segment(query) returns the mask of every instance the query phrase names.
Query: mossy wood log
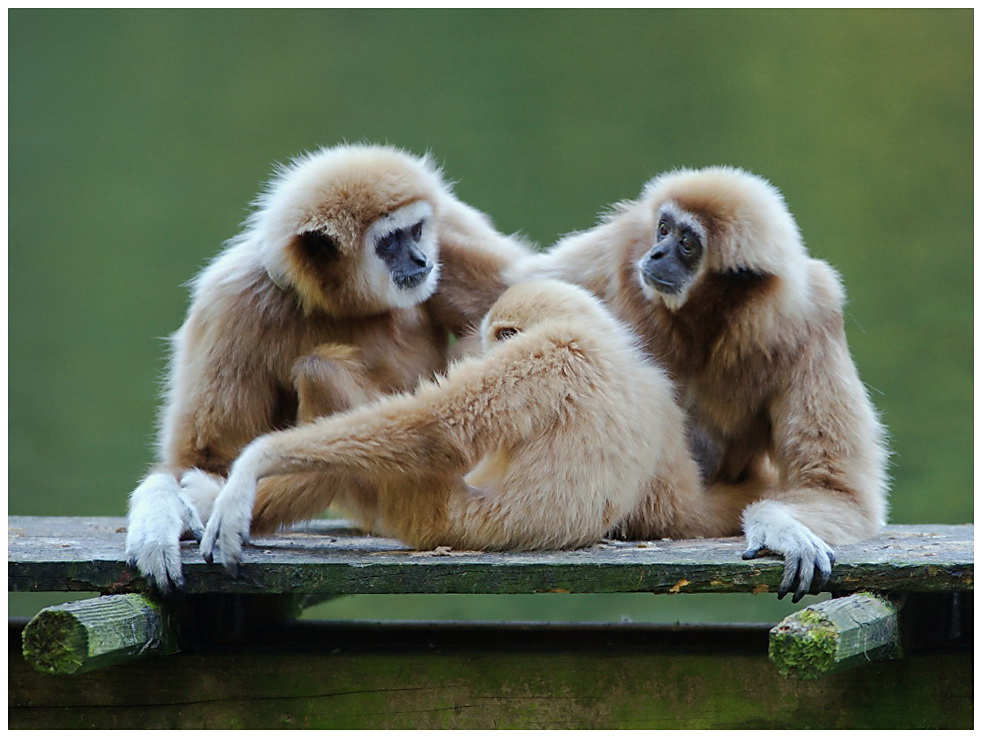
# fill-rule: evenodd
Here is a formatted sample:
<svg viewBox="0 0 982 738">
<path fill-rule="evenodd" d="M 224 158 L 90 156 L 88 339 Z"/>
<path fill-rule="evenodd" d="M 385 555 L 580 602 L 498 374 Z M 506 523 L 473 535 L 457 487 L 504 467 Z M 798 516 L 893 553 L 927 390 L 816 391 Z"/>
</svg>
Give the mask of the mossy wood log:
<svg viewBox="0 0 982 738">
<path fill-rule="evenodd" d="M 742 538 L 639 541 L 605 541 L 579 550 L 524 553 L 488 553 L 450 550 L 414 551 L 393 539 L 364 535 L 343 521 L 318 520 L 272 537 L 256 539 L 246 547 L 240 578 L 232 579 L 219 564 L 206 565 L 193 541 L 181 544 L 187 593 L 281 593 L 304 594 L 432 593 L 637 592 L 673 593 L 777 592 L 784 564 L 778 555 L 747 561 L 740 559 L 745 543 Z M 125 522 L 122 518 L 12 517 L 8 519 L 8 588 L 12 591 L 98 591 L 106 593 L 150 592 L 148 583 L 126 564 L 124 550 Z M 828 591 L 943 592 L 972 590 L 974 572 L 973 525 L 900 525 L 888 527 L 883 535 L 869 541 L 836 547 L 837 562 L 827 587 Z"/>
<path fill-rule="evenodd" d="M 32 670 L 12 647 L 8 672 L 8 727 L 26 729 L 211 729 L 215 728 L 426 729 L 540 729 L 679 728 L 714 729 L 819 728 L 836 729 L 971 728 L 973 724 L 972 650 L 912 654 L 897 662 L 881 662 L 816 681 L 785 679 L 767 662 L 767 627 L 669 628 L 630 624 L 591 628 L 549 624 L 503 627 L 475 624 L 414 626 L 299 622 L 260 631 L 247 647 L 219 648 L 124 664 L 70 678 L 45 675 Z M 19 633 L 11 630 L 10 643 L 19 642 Z"/>
<path fill-rule="evenodd" d="M 23 654 L 28 663 L 44 673 L 66 675 L 77 674 L 140 658 L 177 653 L 182 647 L 238 642 L 258 628 L 300 616 L 306 599 L 304 595 L 207 594 L 155 599 L 139 594 L 108 595 L 46 608 L 37 614 L 24 629 Z"/>
<path fill-rule="evenodd" d="M 66 675 L 81 673 L 145 656 L 175 653 L 178 649 L 177 633 L 172 620 L 159 604 L 140 594 L 106 596 L 45 608 L 32 619 L 23 632 L 23 651 L 25 659 L 35 668 L 45 673 Z"/>
<path fill-rule="evenodd" d="M 770 631 L 769 656 L 781 674 L 802 679 L 816 679 L 873 661 L 897 658 L 900 654 L 900 637 L 897 606 L 885 598 L 867 593 L 860 593 L 811 605 L 787 617 Z"/>
</svg>

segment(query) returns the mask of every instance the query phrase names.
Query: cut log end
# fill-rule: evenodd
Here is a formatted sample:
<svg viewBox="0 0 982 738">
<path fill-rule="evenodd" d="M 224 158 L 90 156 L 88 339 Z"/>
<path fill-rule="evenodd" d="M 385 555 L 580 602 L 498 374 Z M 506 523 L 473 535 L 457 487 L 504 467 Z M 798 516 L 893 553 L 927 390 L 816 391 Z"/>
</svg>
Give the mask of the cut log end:
<svg viewBox="0 0 982 738">
<path fill-rule="evenodd" d="M 46 608 L 31 620 L 23 631 L 23 653 L 26 660 L 37 670 L 45 673 L 66 675 L 81 673 L 146 655 L 172 653 L 178 650 L 173 628 L 157 606 L 143 595 L 130 594 L 101 597 Z"/>
<path fill-rule="evenodd" d="M 879 596 L 862 593 L 813 605 L 789 616 L 770 631 L 769 658 L 783 675 L 800 679 L 816 679 L 848 669 L 859 664 L 898 657 L 900 653 L 897 608 L 893 603 Z"/>
</svg>

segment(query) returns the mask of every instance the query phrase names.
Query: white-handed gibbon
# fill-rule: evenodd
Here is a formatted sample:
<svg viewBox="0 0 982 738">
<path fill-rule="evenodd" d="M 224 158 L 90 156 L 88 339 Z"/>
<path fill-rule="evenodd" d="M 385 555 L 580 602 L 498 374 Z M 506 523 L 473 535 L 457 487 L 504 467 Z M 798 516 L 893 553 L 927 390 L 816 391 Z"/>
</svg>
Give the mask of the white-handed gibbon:
<svg viewBox="0 0 982 738">
<path fill-rule="evenodd" d="M 344 485 L 355 479 L 381 530 L 421 549 L 442 545 L 465 549 L 516 550 L 575 547 L 593 543 L 626 520 L 645 515 L 648 528 L 666 536 L 714 535 L 739 526 L 739 508 L 725 511 L 704 493 L 697 464 L 687 452 L 684 418 L 665 372 L 646 357 L 633 333 L 596 298 L 581 288 L 553 279 L 512 286 L 492 307 L 482 323 L 483 355 L 453 363 L 444 377 L 420 385 L 416 392 L 393 396 L 292 429 L 271 433 L 250 443 L 234 463 L 208 523 L 200 551 L 209 562 L 218 550 L 227 569 L 236 570 L 248 536 L 316 515 L 330 500 L 330 489 L 282 485 L 274 489 L 258 486 L 259 480 L 275 475 L 318 471 Z"/>
<path fill-rule="evenodd" d="M 564 279 L 588 288 L 639 334 L 644 344 L 677 384 L 690 427 L 690 445 L 711 493 L 722 501 L 746 504 L 742 521 L 748 544 L 745 559 L 770 549 L 785 556 L 785 572 L 778 597 L 794 591 L 794 601 L 825 586 L 835 559 L 830 545 L 874 536 L 886 522 L 888 485 L 885 434 L 848 351 L 842 313 L 844 295 L 838 275 L 827 263 L 808 257 L 796 224 L 779 192 L 765 180 L 739 169 L 716 167 L 667 173 L 650 180 L 637 200 L 620 203 L 593 229 L 568 236 L 546 252 L 519 263 L 508 277 L 510 281 L 548 277 Z M 621 527 L 627 537 L 649 537 L 650 531 L 643 516 Z"/>
<path fill-rule="evenodd" d="M 126 550 L 131 563 L 162 591 L 182 584 L 179 538 L 188 531 L 198 539 L 229 466 L 242 447 L 259 435 L 364 403 L 382 394 L 407 390 L 446 368 L 449 336 L 476 329 L 484 313 L 504 289 L 501 273 L 506 264 L 529 252 L 521 242 L 497 233 L 486 216 L 458 200 L 431 161 L 388 146 L 342 145 L 299 157 L 279 170 L 240 233 L 194 280 L 188 317 L 175 335 L 159 429 L 157 464 L 131 495 Z M 318 488 L 316 474 L 270 482 Z M 348 491 L 337 490 L 342 505 Z"/>
</svg>

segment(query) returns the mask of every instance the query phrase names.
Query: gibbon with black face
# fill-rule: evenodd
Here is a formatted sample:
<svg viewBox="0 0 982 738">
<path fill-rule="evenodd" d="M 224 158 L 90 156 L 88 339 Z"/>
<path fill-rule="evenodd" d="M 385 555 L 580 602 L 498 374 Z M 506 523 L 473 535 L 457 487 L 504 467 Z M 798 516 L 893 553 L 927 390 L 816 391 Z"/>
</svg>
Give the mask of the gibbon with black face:
<svg viewBox="0 0 982 738">
<path fill-rule="evenodd" d="M 643 343 L 678 385 L 690 428 L 690 446 L 712 495 L 722 504 L 743 506 L 743 526 L 748 540 L 747 559 L 769 549 L 785 556 L 785 574 L 778 596 L 794 591 L 794 601 L 825 586 L 835 559 L 830 545 L 874 536 L 886 522 L 887 487 L 885 434 L 849 354 L 842 318 L 843 292 L 838 275 L 827 263 L 808 257 L 795 222 L 776 189 L 763 179 L 736 168 L 673 171 L 649 181 L 638 200 L 618 204 L 597 228 L 566 237 L 546 253 L 530 257 L 513 268 L 510 281 L 547 277 L 562 278 L 589 288 L 640 334 Z M 650 533 L 643 516 L 621 530 L 630 537 L 647 537 Z"/>
<path fill-rule="evenodd" d="M 329 486 L 312 489 L 283 485 L 274 492 L 257 486 L 259 479 L 317 471 L 343 485 L 354 479 L 379 522 L 378 529 L 421 549 L 442 545 L 471 549 L 514 550 L 573 547 L 592 543 L 625 521 L 643 514 L 651 529 L 677 536 L 720 533 L 736 523 L 737 510 L 723 511 L 702 489 L 696 464 L 687 456 L 683 417 L 666 374 L 643 355 L 633 334 L 592 295 L 570 284 L 547 280 L 512 287 L 495 303 L 481 325 L 485 354 L 452 364 L 445 377 L 422 384 L 416 392 L 383 398 L 377 402 L 253 441 L 233 464 L 228 481 L 217 501 L 200 547 L 208 562 L 219 552 L 226 567 L 235 572 L 248 536 L 316 515 L 330 501 Z"/>
<path fill-rule="evenodd" d="M 240 235 L 193 281 L 191 306 L 184 324 L 175 335 L 160 426 L 158 464 L 131 495 L 126 551 L 132 563 L 162 591 L 182 584 L 179 537 L 189 531 L 198 538 L 230 464 L 243 446 L 261 434 L 345 410 L 388 393 L 404 391 L 445 368 L 448 357 L 448 332 L 461 335 L 473 329 L 504 288 L 501 272 L 505 265 L 527 253 L 526 246 L 495 231 L 487 217 L 456 199 L 432 162 L 390 147 L 366 145 L 330 147 L 296 159 L 277 173 Z M 316 474 L 270 480 L 268 484 L 318 488 L 323 481 Z M 356 506 L 350 513 L 369 526 L 373 521 L 360 513 L 348 487 L 338 490 L 338 503 Z"/>
</svg>

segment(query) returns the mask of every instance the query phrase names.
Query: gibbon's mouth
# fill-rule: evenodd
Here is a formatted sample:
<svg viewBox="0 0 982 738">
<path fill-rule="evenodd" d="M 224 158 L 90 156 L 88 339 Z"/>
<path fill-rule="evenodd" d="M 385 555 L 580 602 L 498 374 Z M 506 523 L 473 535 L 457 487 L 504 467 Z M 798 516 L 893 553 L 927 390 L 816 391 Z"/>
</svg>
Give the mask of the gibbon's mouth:
<svg viewBox="0 0 982 738">
<path fill-rule="evenodd" d="M 432 264 L 428 264 L 417 271 L 410 274 L 405 274 L 397 276 L 393 276 L 393 280 L 397 287 L 406 290 L 412 289 L 420 285 L 428 276 L 432 272 L 433 268 Z"/>
<path fill-rule="evenodd" d="M 675 283 L 666 281 L 652 274 L 647 269 L 643 268 L 641 270 L 642 277 L 645 282 L 657 291 L 665 294 L 672 295 L 676 294 L 680 291 L 681 286 Z"/>
</svg>

